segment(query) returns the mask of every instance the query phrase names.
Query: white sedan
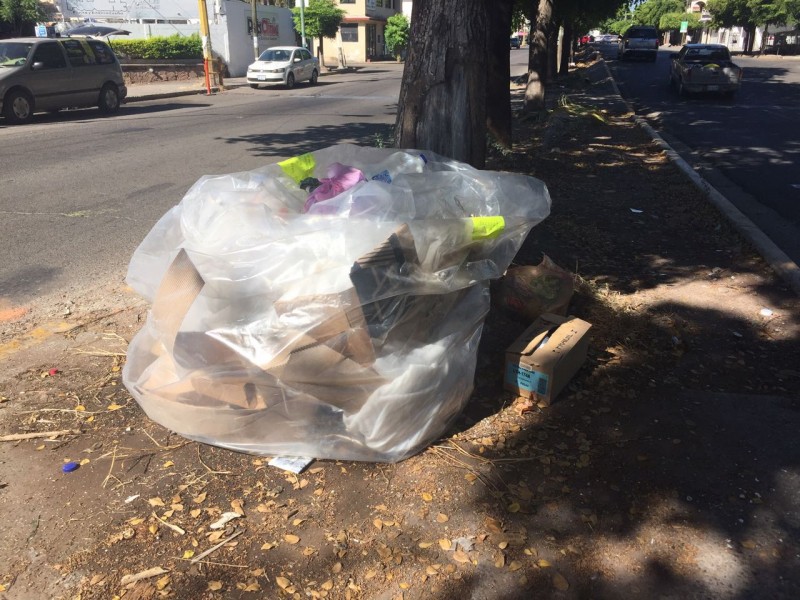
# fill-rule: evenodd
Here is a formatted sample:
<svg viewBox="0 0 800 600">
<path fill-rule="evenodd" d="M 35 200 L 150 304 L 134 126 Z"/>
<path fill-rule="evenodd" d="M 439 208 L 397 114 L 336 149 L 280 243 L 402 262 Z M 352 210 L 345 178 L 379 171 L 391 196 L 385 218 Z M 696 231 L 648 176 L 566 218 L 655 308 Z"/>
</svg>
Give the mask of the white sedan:
<svg viewBox="0 0 800 600">
<path fill-rule="evenodd" d="M 282 84 L 291 89 L 298 82 L 307 80 L 312 84 L 316 84 L 319 76 L 319 62 L 317 58 L 313 57 L 307 49 L 300 47 L 284 46 L 286 47 L 275 47 L 265 50 L 259 57 L 257 61 L 248 66 L 246 78 L 251 88 L 257 88 L 261 85 Z"/>
</svg>

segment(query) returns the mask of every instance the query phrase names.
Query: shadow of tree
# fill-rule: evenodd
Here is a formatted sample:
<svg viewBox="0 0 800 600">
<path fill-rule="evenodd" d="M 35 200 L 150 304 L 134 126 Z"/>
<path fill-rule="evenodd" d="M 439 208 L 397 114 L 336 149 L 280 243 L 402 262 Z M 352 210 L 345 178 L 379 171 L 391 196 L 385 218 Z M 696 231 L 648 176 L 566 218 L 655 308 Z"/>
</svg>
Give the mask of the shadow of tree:
<svg viewBox="0 0 800 600">
<path fill-rule="evenodd" d="M 270 157 L 279 157 L 289 155 L 297 155 L 314 151 L 320 148 L 341 143 L 351 143 L 366 146 L 389 146 L 393 137 L 393 126 L 378 122 L 372 123 L 363 122 L 343 125 L 327 125 L 313 126 L 285 133 L 253 134 L 227 139 L 229 144 L 245 143 L 257 148 L 254 152 L 257 156 Z"/>
</svg>

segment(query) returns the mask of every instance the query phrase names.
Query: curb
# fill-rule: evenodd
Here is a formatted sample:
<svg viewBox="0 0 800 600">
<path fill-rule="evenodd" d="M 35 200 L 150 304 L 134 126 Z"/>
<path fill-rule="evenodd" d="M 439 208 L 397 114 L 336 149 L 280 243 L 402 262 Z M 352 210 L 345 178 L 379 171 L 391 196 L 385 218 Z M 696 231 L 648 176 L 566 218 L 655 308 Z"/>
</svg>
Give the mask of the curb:
<svg viewBox="0 0 800 600">
<path fill-rule="evenodd" d="M 789 257 L 746 216 L 723 195 L 697 173 L 660 135 L 644 118 L 638 115 L 628 101 L 623 97 L 606 61 L 601 59 L 615 92 L 633 115 L 635 121 L 666 153 L 669 158 L 692 182 L 729 221 L 739 233 L 749 240 L 759 253 L 770 266 L 784 281 L 796 295 L 800 296 L 800 267 Z"/>
<path fill-rule="evenodd" d="M 125 98 L 125 104 L 140 101 L 161 99 L 175 97 L 191 95 L 208 95 L 206 88 L 200 88 L 176 90 L 169 92 L 161 92 L 136 96 L 130 96 Z M 247 84 L 237 83 L 221 87 L 215 86 L 211 88 L 211 95 L 228 90 L 246 86 Z"/>
</svg>

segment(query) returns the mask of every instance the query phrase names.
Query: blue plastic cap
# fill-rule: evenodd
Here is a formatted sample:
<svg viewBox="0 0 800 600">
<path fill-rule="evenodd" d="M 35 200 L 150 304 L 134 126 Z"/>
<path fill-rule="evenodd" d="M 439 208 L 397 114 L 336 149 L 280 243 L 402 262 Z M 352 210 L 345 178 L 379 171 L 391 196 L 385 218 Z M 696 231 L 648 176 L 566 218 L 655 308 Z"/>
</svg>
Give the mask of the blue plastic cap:
<svg viewBox="0 0 800 600">
<path fill-rule="evenodd" d="M 74 471 L 78 469 L 80 465 L 76 462 L 72 461 L 71 462 L 65 463 L 62 468 L 62 471 L 66 473 Z"/>
</svg>

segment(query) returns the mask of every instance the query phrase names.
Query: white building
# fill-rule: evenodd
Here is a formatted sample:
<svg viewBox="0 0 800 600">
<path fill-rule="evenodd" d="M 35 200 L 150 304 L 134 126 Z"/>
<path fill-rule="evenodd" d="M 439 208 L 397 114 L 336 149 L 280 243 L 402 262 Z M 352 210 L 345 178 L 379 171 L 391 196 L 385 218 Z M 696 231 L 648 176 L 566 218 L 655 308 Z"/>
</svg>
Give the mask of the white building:
<svg viewBox="0 0 800 600">
<path fill-rule="evenodd" d="M 199 7 L 197 0 L 54 0 L 59 12 L 58 19 L 65 28 L 69 22 L 93 21 L 106 22 L 130 33 L 130 38 L 145 38 L 178 34 L 187 36 L 200 33 Z M 212 51 L 226 62 L 230 76 L 237 77 L 244 76 L 248 64 L 252 63 L 256 53 L 253 42 L 252 29 L 252 4 L 239 0 L 206 0 Z M 294 28 L 292 10 L 257 4 L 258 52 L 277 45 L 297 45 L 299 38 Z"/>
</svg>

